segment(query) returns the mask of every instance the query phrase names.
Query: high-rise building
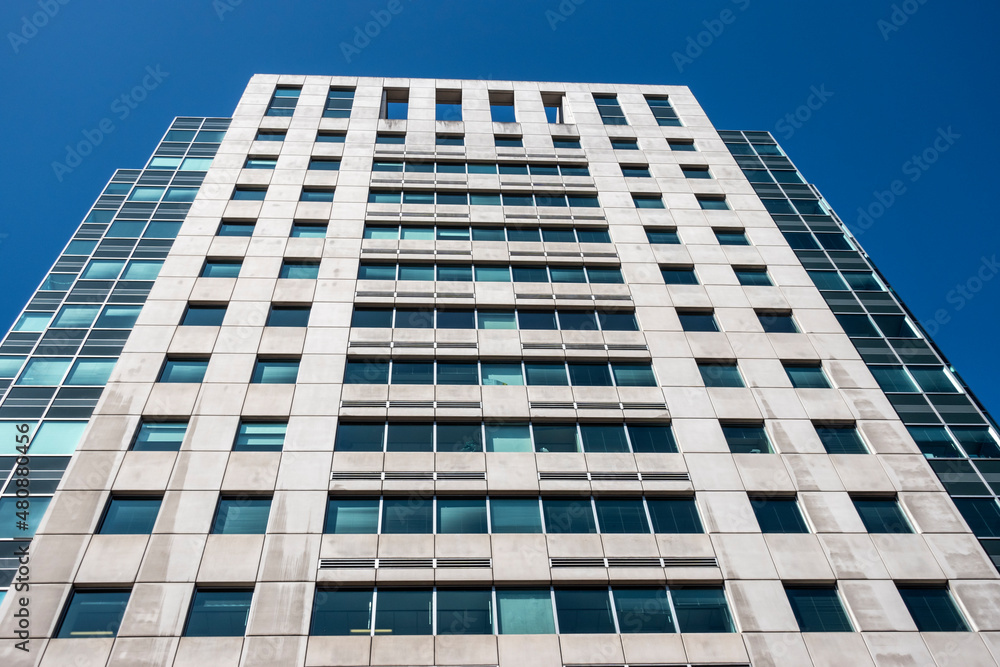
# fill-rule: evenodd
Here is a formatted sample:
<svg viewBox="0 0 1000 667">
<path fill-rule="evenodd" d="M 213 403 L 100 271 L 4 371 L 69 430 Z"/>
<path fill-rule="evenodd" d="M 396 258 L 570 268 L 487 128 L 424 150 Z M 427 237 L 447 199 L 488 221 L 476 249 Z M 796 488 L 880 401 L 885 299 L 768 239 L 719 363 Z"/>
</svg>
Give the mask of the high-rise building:
<svg viewBox="0 0 1000 667">
<path fill-rule="evenodd" d="M 176 118 L 144 169 L 117 171 L 0 346 L 0 587 L 0 663 L 6 666 L 369 665 L 513 666 L 626 665 L 994 665 L 1000 657 L 1000 454 L 996 426 L 823 199 L 766 132 L 717 131 L 686 87 L 670 86 L 257 75 L 230 118 Z"/>
</svg>

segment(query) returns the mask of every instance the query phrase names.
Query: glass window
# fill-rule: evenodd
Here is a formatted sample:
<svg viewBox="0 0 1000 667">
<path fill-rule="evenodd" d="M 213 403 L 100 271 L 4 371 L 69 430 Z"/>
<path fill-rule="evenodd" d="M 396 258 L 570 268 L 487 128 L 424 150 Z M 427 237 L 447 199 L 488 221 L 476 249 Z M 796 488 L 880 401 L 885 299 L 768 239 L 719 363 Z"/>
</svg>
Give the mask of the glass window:
<svg viewBox="0 0 1000 667">
<path fill-rule="evenodd" d="M 961 456 L 955 444 L 944 427 L 924 426 L 907 426 L 908 431 L 926 458 L 945 458 Z"/>
<path fill-rule="evenodd" d="M 400 228 L 396 226 L 380 226 L 366 225 L 364 229 L 363 238 L 368 239 L 396 240 L 399 238 Z"/>
<path fill-rule="evenodd" d="M 677 313 L 683 330 L 687 332 L 718 332 L 719 329 L 714 317 L 714 313 L 682 312 Z"/>
<path fill-rule="evenodd" d="M 0 535 L 5 538 L 15 538 L 19 540 L 31 539 L 39 525 L 52 498 L 50 497 L 33 496 L 29 513 L 26 523 L 26 527 L 23 525 L 17 526 L 16 522 L 23 521 L 24 510 L 16 507 L 19 499 L 13 496 L 0 497 L 0 518 L 3 522 L 3 527 L 0 531 Z"/>
<path fill-rule="evenodd" d="M 59 384 L 72 362 L 71 358 L 31 358 L 15 384 L 30 386 L 54 386 Z"/>
<path fill-rule="evenodd" d="M 620 632 L 625 633 L 672 633 L 676 631 L 666 590 L 662 587 L 652 588 L 630 588 L 614 587 L 613 594 Z"/>
<path fill-rule="evenodd" d="M 95 328 L 112 329 L 129 329 L 133 327 L 141 310 L 142 306 L 107 305 L 104 309 L 102 313 L 95 323 Z"/>
<path fill-rule="evenodd" d="M 207 369 L 208 363 L 208 359 L 167 359 L 165 362 L 158 379 L 159 382 L 170 382 L 201 383 Z"/>
<path fill-rule="evenodd" d="M 845 272 L 843 276 L 854 291 L 883 291 L 882 287 L 872 272 Z"/>
<path fill-rule="evenodd" d="M 436 203 L 439 205 L 459 205 L 463 206 L 468 205 L 469 202 L 467 193 L 454 193 L 438 192 L 436 195 Z"/>
<path fill-rule="evenodd" d="M 729 210 L 729 207 L 725 199 L 704 197 L 698 195 L 697 200 L 702 210 Z"/>
<path fill-rule="evenodd" d="M 150 202 L 158 202 L 166 189 L 162 187 L 136 187 L 132 192 L 128 198 L 129 201 Z"/>
<path fill-rule="evenodd" d="M 553 617 L 551 592 L 547 589 L 496 589 L 498 631 L 502 634 L 554 634 L 555 630 Z"/>
<path fill-rule="evenodd" d="M 878 337 L 878 333 L 868 316 L 861 314 L 836 314 L 836 318 L 843 328 L 845 333 L 852 337 Z"/>
<path fill-rule="evenodd" d="M 324 529 L 324 533 L 331 534 L 374 534 L 378 532 L 379 498 L 329 498 L 328 503 Z"/>
<path fill-rule="evenodd" d="M 733 269 L 740 285 L 747 286 L 771 286 L 773 285 L 765 269 L 756 269 L 749 268 L 745 269 Z"/>
<path fill-rule="evenodd" d="M 363 280 L 396 280 L 396 265 L 367 264 L 362 264 L 359 266 L 358 279 Z"/>
<path fill-rule="evenodd" d="M 626 166 L 622 165 L 621 170 L 624 177 L 629 178 L 651 178 L 651 175 L 647 166 Z"/>
<path fill-rule="evenodd" d="M 638 150 L 637 139 L 621 138 L 611 138 L 610 142 L 613 149 L 618 150 Z"/>
<path fill-rule="evenodd" d="M 71 288 L 76 279 L 76 274 L 51 273 L 47 275 L 39 289 L 43 290 L 64 291 Z M 35 316 L 39 315 L 34 313 L 27 313 L 24 315 Z"/>
<path fill-rule="evenodd" d="M 524 384 L 521 368 L 521 364 L 485 363 L 481 363 L 482 385 L 523 386 Z"/>
<path fill-rule="evenodd" d="M 576 240 L 576 236 L 573 229 L 542 229 L 541 231 L 543 241 L 553 243 L 574 243 Z"/>
<path fill-rule="evenodd" d="M 644 424 L 629 424 L 627 428 L 632 447 L 632 451 L 636 453 L 674 453 L 678 451 L 672 431 L 669 425 Z"/>
<path fill-rule="evenodd" d="M 329 589 L 317 588 L 315 594 L 310 631 L 311 636 L 366 636 L 370 634 L 373 596 L 373 589 Z"/>
<path fill-rule="evenodd" d="M 183 635 L 187 637 L 203 637 L 222 636 L 243 637 L 246 633 L 247 622 L 253 594 L 252 590 L 227 589 L 223 590 L 215 590 L 196 588 Z"/>
<path fill-rule="evenodd" d="M 852 632 L 853 628 L 848 618 L 835 588 L 793 587 L 786 587 L 786 593 L 801 632 Z"/>
<path fill-rule="evenodd" d="M 432 452 L 434 448 L 434 429 L 433 424 L 389 423 L 388 430 L 386 451 L 415 452 Z"/>
<path fill-rule="evenodd" d="M 563 138 L 553 137 L 553 146 L 557 149 L 581 149 L 580 139 L 576 138 Z"/>
<path fill-rule="evenodd" d="M 404 240 L 434 240 L 435 236 L 435 231 L 433 227 L 423 227 L 403 226 L 400 231 L 400 238 Z"/>
<path fill-rule="evenodd" d="M 867 450 L 855 426 L 817 426 L 816 431 L 828 454 L 866 454 Z"/>
<path fill-rule="evenodd" d="M 391 384 L 414 384 L 427 385 L 434 384 L 434 362 L 405 362 L 397 361 L 392 363 L 391 372 Z"/>
<path fill-rule="evenodd" d="M 525 362 L 525 378 L 526 384 L 530 386 L 535 385 L 564 386 L 568 385 L 565 365 L 563 363 Z"/>
<path fill-rule="evenodd" d="M 338 426 L 334 451 L 379 452 L 383 451 L 383 440 L 385 432 L 384 424 L 380 423 L 369 424 L 353 423 L 340 423 Z"/>
<path fill-rule="evenodd" d="M 471 230 L 471 238 L 475 241 L 505 241 L 505 237 L 504 228 L 498 227 L 473 227 Z"/>
<path fill-rule="evenodd" d="M 695 285 L 700 284 L 693 269 L 675 269 L 665 268 L 660 271 L 666 285 Z"/>
<path fill-rule="evenodd" d="M 670 592 L 676 614 L 680 632 L 721 633 L 735 632 L 735 628 L 726 601 L 723 589 L 712 587 L 684 587 L 682 588 L 671 588 Z"/>
<path fill-rule="evenodd" d="M 186 188 L 172 187 L 167 190 L 164 200 L 166 202 L 193 202 L 197 194 L 198 190 L 197 188 Z"/>
<path fill-rule="evenodd" d="M 437 134 L 435 144 L 441 146 L 464 146 L 464 135 L 457 135 Z"/>
<path fill-rule="evenodd" d="M 341 132 L 319 131 L 316 138 L 316 142 L 323 143 L 344 143 L 346 140 L 346 133 Z"/>
<path fill-rule="evenodd" d="M 12 331 L 23 332 L 41 332 L 45 330 L 49 323 L 52 317 L 51 313 L 37 313 L 27 312 L 22 314 L 12 329 Z"/>
<path fill-rule="evenodd" d="M 712 175 L 707 167 L 689 166 L 682 166 L 681 168 L 683 176 L 690 179 L 711 179 Z M 748 245 L 748 243 L 741 243 L 737 241 L 734 245 Z M 724 243 L 720 238 L 720 243 L 726 244 Z"/>
<path fill-rule="evenodd" d="M 232 200 L 257 201 L 262 201 L 266 198 L 267 188 L 253 188 L 241 186 L 237 186 L 232 193 Z"/>
<path fill-rule="evenodd" d="M 319 262 L 285 260 L 282 264 L 278 278 L 287 279 L 317 279 L 320 265 Z"/>
<path fill-rule="evenodd" d="M 971 630 L 954 602 L 947 588 L 931 587 L 900 586 L 898 590 L 905 604 L 919 631 L 924 632 L 965 632 Z"/>
<path fill-rule="evenodd" d="M 493 635 L 492 593 L 491 589 L 457 589 L 439 588 L 437 592 L 437 634 L 442 635 L 460 634 L 465 635 Z"/>
<path fill-rule="evenodd" d="M 265 534 L 271 503 L 271 498 L 239 496 L 241 497 L 229 497 L 223 496 L 219 501 L 212 527 L 212 534 Z"/>
<path fill-rule="evenodd" d="M 444 329 L 475 329 L 475 312 L 472 310 L 437 310 L 437 327 Z M 471 384 L 478 384 L 478 380 Z"/>
<path fill-rule="evenodd" d="M 393 134 L 379 133 L 376 137 L 376 144 L 385 145 L 400 145 L 405 144 L 405 134 Z"/>
<path fill-rule="evenodd" d="M 299 360 L 267 359 L 257 359 L 250 383 L 279 384 L 295 384 L 299 368 Z"/>
<path fill-rule="evenodd" d="M 75 362 L 64 382 L 65 385 L 103 386 L 107 384 L 108 379 L 115 366 L 117 359 L 91 358 L 81 358 Z"/>
<path fill-rule="evenodd" d="M 282 451 L 288 423 L 280 422 L 240 422 L 233 448 L 234 451 L 246 451 L 267 452 Z"/>
<path fill-rule="evenodd" d="M 620 269 L 616 268 L 599 268 L 587 267 L 587 275 L 590 282 L 596 284 L 622 284 L 624 281 Z M 553 282 L 558 282 L 555 278 L 555 274 L 553 272 Z"/>
<path fill-rule="evenodd" d="M 600 205 L 598 197 L 587 195 L 568 195 L 567 199 L 569 207 L 586 208 L 598 208 Z"/>
<path fill-rule="evenodd" d="M 507 230 L 507 240 L 510 242 L 540 242 L 541 238 L 539 228 L 517 228 L 509 227 Z"/>
<path fill-rule="evenodd" d="M 573 363 L 568 364 L 570 380 L 573 386 L 612 386 L 611 378 L 611 374 L 606 364 L 584 364 Z"/>
<path fill-rule="evenodd" d="M 241 260 L 217 260 L 207 259 L 204 265 L 201 274 L 202 277 L 210 277 L 235 278 L 239 276 L 241 265 Z"/>
<path fill-rule="evenodd" d="M 578 229 L 577 232 L 578 241 L 581 243 L 611 243 L 611 239 L 608 231 L 603 229 Z M 573 202 L 572 196 L 570 199 L 570 205 L 575 206 L 580 205 Z"/>
<path fill-rule="evenodd" d="M 57 328 L 83 328 L 90 327 L 100 311 L 101 307 L 97 305 L 64 305 L 52 322 L 51 326 Z"/>
<path fill-rule="evenodd" d="M 653 533 L 702 533 L 703 529 L 694 498 L 671 498 L 669 499 L 650 499 L 646 501 L 652 523 Z"/>
<path fill-rule="evenodd" d="M 311 309 L 309 306 L 286 306 L 272 305 L 268 315 L 266 326 L 273 327 L 307 327 Z"/>
<path fill-rule="evenodd" d="M 795 498 L 750 498 L 751 504 L 762 533 L 808 533 L 809 531 L 799 509 Z"/>
<path fill-rule="evenodd" d="M 542 526 L 538 500 L 534 498 L 490 498 L 490 511 L 493 533 L 542 533 Z"/>
<path fill-rule="evenodd" d="M 488 533 L 486 498 L 469 499 L 451 498 L 438 498 L 436 503 L 437 519 L 437 534 L 475 534 Z"/>
<path fill-rule="evenodd" d="M 706 387 L 745 387 L 737 365 L 734 363 L 718 363 L 698 362 L 698 368 Z"/>
<path fill-rule="evenodd" d="M 331 189 L 307 188 L 304 187 L 301 192 L 299 201 L 304 202 L 333 202 L 335 191 Z"/>
<path fill-rule="evenodd" d="M 251 222 L 223 221 L 220 225 L 216 235 L 221 236 L 228 236 L 247 237 L 252 236 L 254 230 L 255 224 Z"/>
<path fill-rule="evenodd" d="M 958 498 L 953 500 L 972 531 L 978 537 L 1000 537 L 1000 507 L 994 498 Z"/>
<path fill-rule="evenodd" d="M 297 222 L 293 224 L 289 237 L 296 238 L 326 238 L 327 225 L 320 223 L 299 223 Z"/>
<path fill-rule="evenodd" d="M 511 269 L 514 282 L 534 282 L 545 283 L 549 282 L 547 268 L 544 266 L 512 266 Z"/>
<path fill-rule="evenodd" d="M 97 638 L 116 637 L 130 596 L 130 590 L 85 590 L 73 590 L 55 637 L 60 638 Z"/>
<path fill-rule="evenodd" d="M 595 502 L 597 516 L 600 527 L 601 533 L 649 533 L 650 529 L 642 499 L 616 499 L 598 498 Z"/>
<path fill-rule="evenodd" d="M 475 280 L 481 282 L 511 282 L 509 267 L 503 266 L 499 267 L 481 266 L 477 265 L 475 268 Z"/>
<path fill-rule="evenodd" d="M 556 588 L 554 593 L 560 633 L 567 634 L 579 634 L 612 633 L 616 631 L 608 592 L 607 588 L 570 589 Z"/>
<path fill-rule="evenodd" d="M 587 282 L 584 269 L 583 267 L 560 267 L 553 266 L 549 268 L 552 283 L 583 283 Z"/>
<path fill-rule="evenodd" d="M 435 268 L 433 265 L 399 265 L 399 280 L 434 281 Z M 461 281 L 463 275 L 467 275 L 466 281 L 471 280 L 471 267 L 439 267 L 442 269 L 441 274 L 445 276 L 453 276 Z"/>
<path fill-rule="evenodd" d="M 960 444 L 970 458 L 1000 458 L 1000 447 L 987 427 L 966 427 L 952 426 L 951 429 Z"/>
<path fill-rule="evenodd" d="M 110 502 L 105 513 L 98 531 L 99 534 L 150 534 L 155 523 L 161 503 L 161 498 L 137 498 L 113 497 Z"/>
<path fill-rule="evenodd" d="M 499 136 L 495 136 L 495 145 L 498 147 L 516 147 L 520 148 L 523 147 L 522 137 L 512 136 Z"/>
<path fill-rule="evenodd" d="M 913 381 L 904 369 L 900 366 L 870 366 L 869 369 L 884 392 L 904 392 L 911 393 L 919 391 Z"/>
<path fill-rule="evenodd" d="M 488 423 L 485 428 L 486 434 L 486 452 L 533 452 L 528 424 L 492 424 Z"/>
<path fill-rule="evenodd" d="M 0 356 L 0 378 L 11 378 L 15 377 L 22 367 L 27 357 L 19 356 Z"/>
<path fill-rule="evenodd" d="M 798 333 L 799 331 L 791 314 L 784 313 L 764 312 L 758 312 L 757 317 L 763 329 L 766 333 Z"/>
<path fill-rule="evenodd" d="M 132 446 L 133 451 L 178 451 L 185 435 L 188 422 L 158 422 L 142 421 Z"/>
<path fill-rule="evenodd" d="M 369 194 L 368 203 L 400 204 L 402 193 L 398 191 L 394 192 L 374 191 L 370 191 Z"/>
<path fill-rule="evenodd" d="M 437 367 L 437 384 L 446 385 L 479 385 L 479 380 L 478 366 L 476 362 L 438 362 Z"/>
<path fill-rule="evenodd" d="M 258 130 L 256 137 L 256 141 L 276 141 L 280 142 L 284 140 L 286 132 L 282 130 Z"/>
<path fill-rule="evenodd" d="M 785 370 L 794 388 L 830 388 L 831 386 L 822 369 L 820 366 L 785 366 Z"/>
<path fill-rule="evenodd" d="M 499 193 L 492 193 L 472 192 L 469 196 L 471 205 L 494 206 L 501 206 L 501 197 Z M 470 173 L 472 173 L 471 168 L 470 169 Z"/>
<path fill-rule="evenodd" d="M 909 366 L 908 369 L 910 373 L 920 386 L 923 391 L 931 393 L 956 393 L 958 390 L 944 367 L 928 366 Z"/>
<path fill-rule="evenodd" d="M 766 453 L 774 453 L 765 429 L 763 425 L 743 424 L 722 424 L 723 434 L 732 453 L 747 453 L 751 454 Z"/>
<path fill-rule="evenodd" d="M 906 518 L 896 499 L 853 499 L 854 505 L 866 528 L 869 533 L 912 533 L 913 530 Z"/>
<path fill-rule="evenodd" d="M 227 309 L 227 305 L 188 305 L 180 323 L 183 326 L 220 326 L 223 322 Z"/>
<path fill-rule="evenodd" d="M 808 271 L 807 273 L 819 290 L 844 291 L 848 290 L 848 287 L 838 273 L 834 271 Z"/>
<path fill-rule="evenodd" d="M 596 533 L 597 529 L 590 499 L 586 497 L 576 499 L 543 499 L 543 513 L 545 517 L 546 533 Z"/>
<path fill-rule="evenodd" d="M 639 331 L 639 326 L 635 314 L 631 312 L 606 312 L 598 311 L 597 314 L 602 330 L 609 331 Z"/>
<path fill-rule="evenodd" d="M 308 169 L 311 170 L 323 170 L 334 171 L 339 170 L 340 164 L 340 159 L 334 158 L 327 158 L 311 157 Z"/>
<path fill-rule="evenodd" d="M 356 307 L 353 312 L 351 326 L 354 327 L 379 328 L 391 328 L 392 324 L 393 312 L 392 308 L 364 308 Z"/>
<path fill-rule="evenodd" d="M 40 425 L 34 437 L 31 441 L 30 454 L 36 455 L 41 454 L 62 454 L 71 455 L 75 450 L 88 422 L 82 421 L 47 421 Z"/>
<path fill-rule="evenodd" d="M 592 453 L 597 452 L 604 453 L 623 453 L 629 451 L 624 429 L 621 424 L 581 424 L 580 429 L 584 452 Z"/>
<path fill-rule="evenodd" d="M 375 634 L 410 635 L 432 635 L 432 590 L 402 590 L 378 589 L 375 616 Z"/>
<path fill-rule="evenodd" d="M 518 310 L 517 315 L 520 329 L 531 330 L 556 330 L 557 328 L 555 311 L 544 311 Z"/>
<path fill-rule="evenodd" d="M 326 118 L 350 118 L 355 91 L 352 89 L 337 89 L 331 88 L 328 93 L 323 115 Z"/>
<path fill-rule="evenodd" d="M 744 231 L 726 231 L 716 230 L 715 235 L 720 245 L 731 245 L 746 246 L 750 244 Z"/>
<path fill-rule="evenodd" d="M 635 207 L 642 209 L 661 209 L 665 208 L 664 203 L 661 196 L 655 195 L 641 195 L 633 194 L 632 197 Z"/>
<path fill-rule="evenodd" d="M 437 239 L 438 240 L 466 241 L 470 240 L 470 230 L 466 227 L 438 227 L 436 231 Z"/>
<path fill-rule="evenodd" d="M 408 498 L 383 498 L 382 533 L 391 534 L 432 534 L 434 516 L 432 499 L 427 497 L 412 496 Z"/>
<path fill-rule="evenodd" d="M 478 329 L 516 329 L 515 313 L 512 311 L 503 312 L 491 311 L 478 311 Z"/>
<path fill-rule="evenodd" d="M 437 452 L 483 452 L 482 437 L 482 429 L 480 423 L 471 423 L 467 424 L 437 424 Z"/>
<path fill-rule="evenodd" d="M 576 424 L 532 424 L 532 429 L 534 436 L 535 448 L 536 452 L 582 452 L 578 436 Z"/>
</svg>

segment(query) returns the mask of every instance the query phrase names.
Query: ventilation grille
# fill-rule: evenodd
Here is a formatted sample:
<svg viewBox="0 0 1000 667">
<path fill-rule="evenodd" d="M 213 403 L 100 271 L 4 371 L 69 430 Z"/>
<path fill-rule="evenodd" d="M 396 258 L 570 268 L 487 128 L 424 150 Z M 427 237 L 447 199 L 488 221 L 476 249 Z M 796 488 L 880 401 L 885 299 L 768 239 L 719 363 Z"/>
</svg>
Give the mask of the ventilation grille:
<svg viewBox="0 0 1000 667">
<path fill-rule="evenodd" d="M 330 475 L 330 481 L 369 480 L 377 481 L 422 480 L 433 481 L 486 480 L 486 473 L 482 471 L 332 471 Z"/>
<path fill-rule="evenodd" d="M 644 344 L 602 344 L 596 343 L 592 344 L 578 343 L 522 343 L 522 349 L 527 350 L 574 350 L 597 351 L 648 351 L 648 347 Z"/>
<path fill-rule="evenodd" d="M 689 473 L 685 472 L 603 472 L 572 471 L 538 471 L 538 477 L 540 481 L 620 481 L 624 482 L 631 481 L 675 481 L 679 482 L 690 481 Z"/>
<path fill-rule="evenodd" d="M 472 299 L 476 296 L 474 292 L 453 293 L 451 292 L 406 292 L 384 291 L 365 290 L 363 291 L 356 291 L 356 298 L 408 298 L 431 299 L 437 298 L 444 299 L 453 298 Z M 623 298 L 630 299 L 630 297 L 611 297 L 603 296 L 599 298 L 606 299 L 610 298 L 614 299 Z M 547 295 L 543 298 L 549 299 L 552 295 Z"/>
<path fill-rule="evenodd" d="M 380 400 L 344 400 L 340 403 L 342 408 L 377 408 L 381 409 L 394 408 L 459 409 L 481 409 L 482 405 L 480 401 L 449 401 L 445 400 L 435 401 L 414 401 L 394 400 L 390 401 Z"/>
<path fill-rule="evenodd" d="M 603 300 L 631 301 L 631 295 L 603 294 L 544 294 L 522 293 L 515 293 L 515 299 L 546 300 L 560 299 L 571 300 L 588 300 L 592 301 Z"/>
<path fill-rule="evenodd" d="M 441 569 L 469 568 L 478 569 L 488 569 L 492 567 L 492 558 L 485 558 L 337 558 L 319 559 L 319 569 Z"/>
<path fill-rule="evenodd" d="M 531 409 L 569 409 L 586 410 L 590 409 L 613 410 L 655 410 L 664 411 L 668 408 L 665 403 L 609 402 L 553 402 L 533 401 L 528 403 Z"/>
<path fill-rule="evenodd" d="M 622 557 L 613 558 L 592 557 L 552 557 L 549 564 L 553 568 L 617 567 L 719 567 L 715 557 Z"/>
</svg>

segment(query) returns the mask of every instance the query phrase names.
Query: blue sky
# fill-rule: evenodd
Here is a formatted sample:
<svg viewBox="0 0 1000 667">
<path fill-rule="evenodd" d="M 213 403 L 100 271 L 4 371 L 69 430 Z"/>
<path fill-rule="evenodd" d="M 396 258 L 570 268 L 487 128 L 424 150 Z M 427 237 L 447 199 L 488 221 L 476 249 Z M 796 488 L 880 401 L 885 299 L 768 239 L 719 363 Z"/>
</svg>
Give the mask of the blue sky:
<svg viewBox="0 0 1000 667">
<path fill-rule="evenodd" d="M 748 0 L 710 0 L 696 3 L 590 0 L 361 0 L 330 2 L 243 0 L 190 0 L 88 3 L 81 0 L 6 0 L 0 8 L 0 73 L 5 103 L 0 108 L 7 158 L 1 162 L 0 273 L 5 295 L 0 305 L 0 326 L 7 329 L 115 168 L 141 167 L 174 115 L 229 115 L 253 72 L 688 84 L 719 129 L 771 129 L 810 182 L 816 183 L 844 220 L 855 226 L 866 209 L 859 240 L 987 407 L 1000 412 L 1000 368 L 994 337 L 1000 318 L 1000 234 L 993 197 L 1000 144 L 994 121 L 1000 95 L 995 84 L 1000 46 L 995 34 L 1000 4 L 965 0 L 847 0 L 837 3 Z M 86 134 L 101 142 L 70 171 L 53 169 Z M 381 16 L 384 26 L 362 49 L 351 43 L 365 24 Z M 145 100 L 129 99 L 132 90 L 146 83 Z"/>
</svg>

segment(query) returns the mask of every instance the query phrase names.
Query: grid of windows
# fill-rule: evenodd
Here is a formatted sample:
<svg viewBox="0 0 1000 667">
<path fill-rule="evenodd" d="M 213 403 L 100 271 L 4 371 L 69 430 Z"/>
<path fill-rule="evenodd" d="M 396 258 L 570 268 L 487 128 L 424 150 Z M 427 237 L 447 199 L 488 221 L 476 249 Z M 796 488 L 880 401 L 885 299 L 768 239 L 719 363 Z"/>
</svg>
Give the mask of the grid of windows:
<svg viewBox="0 0 1000 667">
<path fill-rule="evenodd" d="M 590 227 L 545 227 L 541 228 L 528 226 L 476 226 L 472 227 L 458 226 L 402 226 L 367 223 L 362 236 L 367 239 L 392 240 L 431 240 L 519 242 L 576 243 L 612 243 L 608 228 Z"/>
<path fill-rule="evenodd" d="M 496 192 L 428 191 L 405 191 L 373 190 L 369 192 L 368 203 L 385 204 L 463 205 L 482 206 L 525 207 L 555 208 L 564 207 L 595 208 L 600 205 L 597 196 L 586 194 L 541 194 Z"/>
<path fill-rule="evenodd" d="M 647 363 L 627 363 L 621 362 L 601 363 L 527 362 L 490 362 L 402 361 L 377 359 L 351 359 L 347 361 L 344 377 L 344 384 L 391 384 L 521 386 L 657 386 L 651 365 Z"/>
<path fill-rule="evenodd" d="M 358 280 L 445 281 L 468 282 L 515 282 L 620 284 L 624 282 L 620 269 L 616 267 L 523 265 L 505 266 L 499 265 L 402 264 L 398 265 L 390 264 L 361 263 L 358 272 Z"/>
<path fill-rule="evenodd" d="M 353 313 L 351 327 L 383 328 L 501 329 L 596 331 L 639 331 L 639 325 L 634 313 L 629 311 L 525 310 L 458 309 L 388 308 L 356 306 Z"/>
<path fill-rule="evenodd" d="M 503 175 L 583 177 L 590 177 L 588 165 L 579 163 L 510 163 L 441 161 L 419 161 L 375 160 L 372 168 L 373 172 L 459 174 L 496 174 Z"/>
</svg>

